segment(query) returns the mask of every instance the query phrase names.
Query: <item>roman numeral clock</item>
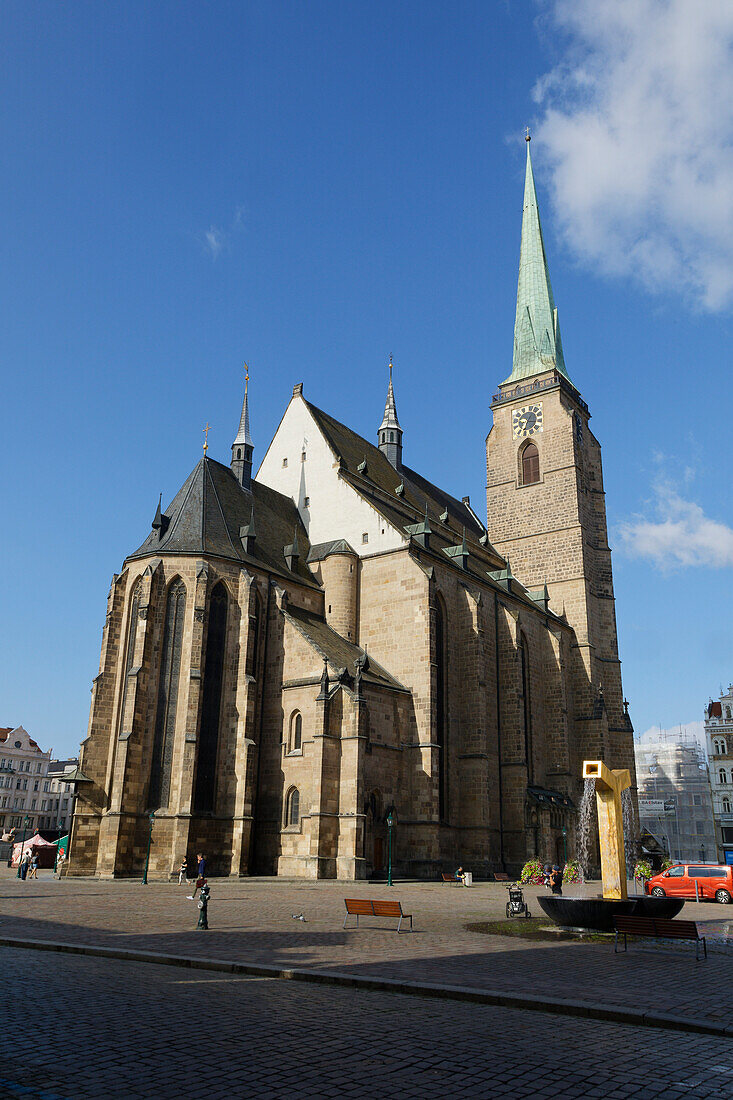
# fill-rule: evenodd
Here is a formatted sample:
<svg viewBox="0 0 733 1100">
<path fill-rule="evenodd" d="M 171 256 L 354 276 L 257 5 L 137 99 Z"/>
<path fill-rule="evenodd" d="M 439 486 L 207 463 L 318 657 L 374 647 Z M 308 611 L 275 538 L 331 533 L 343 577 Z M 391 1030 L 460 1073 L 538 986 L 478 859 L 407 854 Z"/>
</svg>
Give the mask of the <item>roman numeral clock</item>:
<svg viewBox="0 0 733 1100">
<path fill-rule="evenodd" d="M 535 435 L 543 430 L 543 417 L 542 402 L 513 410 L 512 418 L 513 439 L 522 438 Z"/>
</svg>

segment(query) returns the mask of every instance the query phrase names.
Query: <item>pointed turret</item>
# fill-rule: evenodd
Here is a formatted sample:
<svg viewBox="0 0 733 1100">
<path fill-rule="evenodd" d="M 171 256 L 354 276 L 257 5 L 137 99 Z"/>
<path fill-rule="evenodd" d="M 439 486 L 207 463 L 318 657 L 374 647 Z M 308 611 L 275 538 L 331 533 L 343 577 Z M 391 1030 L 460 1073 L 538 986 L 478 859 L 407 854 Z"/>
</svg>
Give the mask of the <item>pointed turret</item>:
<svg viewBox="0 0 733 1100">
<path fill-rule="evenodd" d="M 530 137 L 527 133 L 527 154 L 519 272 L 514 336 L 513 370 L 506 382 L 513 382 L 528 378 L 554 368 L 570 382 L 564 362 L 557 311 L 555 307 L 541 227 L 530 153 Z"/>
<path fill-rule="evenodd" d="M 250 488 L 253 451 L 253 445 L 250 433 L 249 422 L 248 397 L 248 387 L 249 375 L 247 367 L 245 375 L 245 391 L 238 433 L 232 446 L 231 468 L 240 484 L 245 488 Z"/>
<path fill-rule="evenodd" d="M 400 469 L 402 458 L 402 430 L 398 421 L 392 376 L 392 357 L 390 354 L 388 392 L 383 419 L 378 432 L 378 447 L 385 454 L 389 461 L 396 469 Z"/>
</svg>

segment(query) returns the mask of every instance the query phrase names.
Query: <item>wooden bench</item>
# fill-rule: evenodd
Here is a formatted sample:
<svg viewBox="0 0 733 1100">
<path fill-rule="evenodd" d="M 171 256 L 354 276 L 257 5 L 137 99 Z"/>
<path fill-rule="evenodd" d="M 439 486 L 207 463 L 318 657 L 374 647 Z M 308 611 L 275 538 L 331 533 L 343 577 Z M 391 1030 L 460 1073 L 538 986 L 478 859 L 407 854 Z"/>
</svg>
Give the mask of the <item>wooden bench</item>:
<svg viewBox="0 0 733 1100">
<path fill-rule="evenodd" d="M 704 957 L 707 958 L 706 938 L 700 934 L 695 921 L 664 918 L 644 917 L 621 915 L 613 917 L 616 931 L 615 937 L 614 952 L 618 951 L 618 937 L 621 933 L 624 939 L 624 949 L 627 950 L 627 935 L 646 937 L 694 940 L 696 947 L 696 958 L 699 962 L 699 945 L 702 944 L 704 951 Z"/>
<path fill-rule="evenodd" d="M 399 918 L 396 932 L 400 933 L 402 920 L 409 919 L 411 932 L 413 925 L 412 915 L 403 913 L 400 901 L 387 901 L 360 899 L 345 899 L 346 914 L 343 927 L 345 928 L 349 916 L 355 914 L 358 928 L 360 915 L 395 917 Z"/>
<path fill-rule="evenodd" d="M 442 881 L 445 883 L 450 883 L 460 885 L 462 885 L 462 880 L 455 875 L 455 873 L 448 873 L 442 872 Z"/>
<path fill-rule="evenodd" d="M 510 877 L 507 873 L 496 872 L 494 876 L 495 881 L 500 882 L 510 882 Z"/>
</svg>

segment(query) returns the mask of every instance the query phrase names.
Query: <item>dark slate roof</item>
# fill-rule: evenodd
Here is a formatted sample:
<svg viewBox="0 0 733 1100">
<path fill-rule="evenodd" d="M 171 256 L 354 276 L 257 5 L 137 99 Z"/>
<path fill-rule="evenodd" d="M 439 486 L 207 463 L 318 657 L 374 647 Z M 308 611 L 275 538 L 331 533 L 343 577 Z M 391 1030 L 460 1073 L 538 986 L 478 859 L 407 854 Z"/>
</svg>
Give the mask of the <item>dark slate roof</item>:
<svg viewBox="0 0 733 1100">
<path fill-rule="evenodd" d="M 356 555 L 355 551 L 347 541 L 343 539 L 339 539 L 312 545 L 308 556 L 308 562 L 321 561 L 330 555 L 336 553 L 345 553 Z"/>
<path fill-rule="evenodd" d="M 263 484 L 253 481 L 248 489 L 242 487 L 228 466 L 203 456 L 162 516 L 161 536 L 155 528 L 127 561 L 166 553 L 219 557 L 251 565 L 318 588 L 317 582 L 306 564 L 310 543 L 293 500 Z M 256 537 L 252 553 L 245 553 L 239 533 L 241 528 L 249 524 L 253 512 Z M 283 553 L 284 547 L 291 544 L 296 530 L 301 557 L 289 570 Z"/>
<path fill-rule="evenodd" d="M 395 527 L 409 535 L 408 528 L 425 519 L 426 504 L 431 530 L 431 548 L 438 552 L 459 542 L 465 530 L 468 549 L 474 553 L 469 559 L 470 569 L 484 578 L 487 570 L 486 554 L 494 568 L 504 564 L 504 560 L 487 540 L 485 528 L 467 505 L 434 485 L 419 474 L 405 466 L 395 469 L 379 449 L 353 431 L 310 403 L 306 403 L 332 449 L 341 462 L 341 473 L 368 502 Z M 486 539 L 485 543 L 479 545 L 479 539 Z"/>
<path fill-rule="evenodd" d="M 345 639 L 331 628 L 323 618 L 311 612 L 288 603 L 282 612 L 285 616 L 320 655 L 322 659 L 326 659 L 334 672 L 346 670 L 353 679 L 356 659 L 364 659 L 365 651 L 353 643 Z M 363 676 L 363 681 L 395 690 L 405 691 L 406 689 L 380 665 L 369 656 L 367 666 Z"/>
</svg>

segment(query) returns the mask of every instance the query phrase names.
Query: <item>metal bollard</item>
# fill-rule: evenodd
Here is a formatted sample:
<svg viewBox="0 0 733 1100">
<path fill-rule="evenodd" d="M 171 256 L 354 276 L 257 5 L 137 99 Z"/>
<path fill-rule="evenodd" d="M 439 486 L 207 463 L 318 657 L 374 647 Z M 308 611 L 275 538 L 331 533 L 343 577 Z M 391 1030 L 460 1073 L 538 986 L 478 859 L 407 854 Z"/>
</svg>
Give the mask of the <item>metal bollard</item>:
<svg viewBox="0 0 733 1100">
<path fill-rule="evenodd" d="M 210 894 L 210 889 L 207 883 L 201 887 L 200 894 L 200 899 L 198 904 L 199 914 L 197 929 L 202 930 L 208 930 L 208 905 Z"/>
</svg>

